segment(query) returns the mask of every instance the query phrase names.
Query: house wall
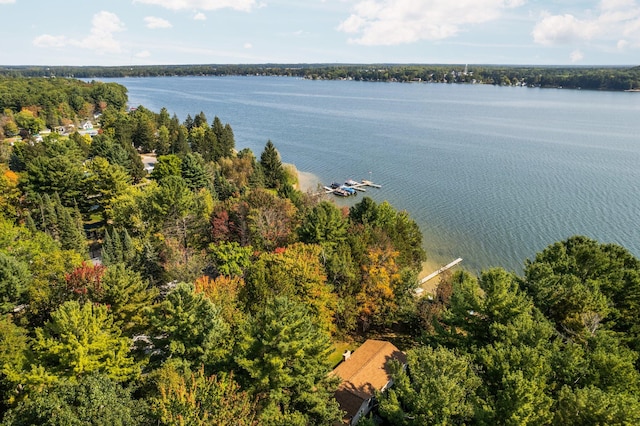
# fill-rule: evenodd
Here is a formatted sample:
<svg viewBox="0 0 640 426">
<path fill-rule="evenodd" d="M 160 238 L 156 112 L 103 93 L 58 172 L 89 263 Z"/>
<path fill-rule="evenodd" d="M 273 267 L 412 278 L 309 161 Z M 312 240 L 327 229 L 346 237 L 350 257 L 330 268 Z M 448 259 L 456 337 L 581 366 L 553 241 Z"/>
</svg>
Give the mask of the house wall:
<svg viewBox="0 0 640 426">
<path fill-rule="evenodd" d="M 350 422 L 350 426 L 355 426 L 358 422 L 361 417 L 367 415 L 371 409 L 372 398 L 368 398 L 370 399 L 364 401 L 358 411 L 353 417 Z"/>
</svg>

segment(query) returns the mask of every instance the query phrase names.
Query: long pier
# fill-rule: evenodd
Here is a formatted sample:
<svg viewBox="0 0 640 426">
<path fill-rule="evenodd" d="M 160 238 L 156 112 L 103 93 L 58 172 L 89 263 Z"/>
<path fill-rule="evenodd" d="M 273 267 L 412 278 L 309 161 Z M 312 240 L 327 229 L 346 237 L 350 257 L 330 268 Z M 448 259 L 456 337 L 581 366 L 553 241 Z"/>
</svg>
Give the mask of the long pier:
<svg viewBox="0 0 640 426">
<path fill-rule="evenodd" d="M 458 258 L 452 262 L 442 267 L 436 271 L 430 274 L 424 278 L 420 281 L 420 285 L 421 285 L 442 273 L 443 272 L 455 266 L 464 260 L 462 258 Z"/>
</svg>

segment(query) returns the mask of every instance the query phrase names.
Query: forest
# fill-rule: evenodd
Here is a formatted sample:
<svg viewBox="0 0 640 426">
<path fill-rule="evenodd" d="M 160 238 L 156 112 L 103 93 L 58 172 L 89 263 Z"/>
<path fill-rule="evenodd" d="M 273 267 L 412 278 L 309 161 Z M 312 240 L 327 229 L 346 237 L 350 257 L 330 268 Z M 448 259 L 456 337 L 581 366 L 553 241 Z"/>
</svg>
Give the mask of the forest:
<svg viewBox="0 0 640 426">
<path fill-rule="evenodd" d="M 431 65 L 419 64 L 257 64 L 251 65 L 213 64 L 211 65 L 150 65 L 101 67 L 95 66 L 8 66 L 0 67 L 0 76 L 25 77 L 70 77 L 86 79 L 105 77 L 109 78 L 175 76 L 284 76 L 311 79 L 324 79 L 335 80 L 346 79 L 373 82 L 413 82 L 487 84 L 503 86 L 521 86 L 537 88 L 558 88 L 613 91 L 640 90 L 640 66 L 533 66 L 465 64 L 435 64 Z"/>
<path fill-rule="evenodd" d="M 140 106 L 127 110 L 126 89 L 120 85 L 61 78 L 0 77 L 0 420 L 2 425 L 326 425 L 340 423 L 343 415 L 333 395 L 340 381 L 331 374 L 345 348 L 356 348 L 368 338 L 390 340 L 407 354 L 408 368 L 390 362 L 395 385 L 377 398 L 376 410 L 358 424 L 419 425 L 640 424 L 640 261 L 623 247 L 577 235 L 551 245 L 525 262 L 522 275 L 497 267 L 474 274 L 463 270 L 442 275 L 434 294 L 416 298 L 417 277 L 426 258 L 421 231 L 407 212 L 365 197 L 348 208 L 340 208 L 322 195 L 299 191 L 295 167 L 283 164 L 275 144 L 268 139 L 259 155 L 237 146 L 232 127 L 209 110 L 181 118 Z M 78 127 L 84 120 L 94 121 L 97 135 L 44 129 Z M 140 155 L 155 154 L 156 164 L 150 172 Z"/>
</svg>

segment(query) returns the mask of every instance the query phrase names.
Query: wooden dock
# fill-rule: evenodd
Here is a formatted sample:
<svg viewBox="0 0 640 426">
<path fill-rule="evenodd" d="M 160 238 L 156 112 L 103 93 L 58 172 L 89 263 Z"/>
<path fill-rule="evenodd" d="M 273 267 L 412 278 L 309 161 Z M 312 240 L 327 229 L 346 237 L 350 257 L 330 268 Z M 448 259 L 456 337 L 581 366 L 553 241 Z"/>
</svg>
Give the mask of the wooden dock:
<svg viewBox="0 0 640 426">
<path fill-rule="evenodd" d="M 334 193 L 334 194 L 344 196 L 340 191 L 342 191 L 341 187 L 343 186 L 347 188 L 351 188 L 356 191 L 366 192 L 366 187 L 378 188 L 382 188 L 382 185 L 376 184 L 368 180 L 362 180 L 361 182 L 357 182 L 352 180 L 349 180 L 339 187 L 335 188 L 328 186 L 323 186 L 323 188 L 327 194 Z"/>
<path fill-rule="evenodd" d="M 443 272 L 455 266 L 464 260 L 462 258 L 458 258 L 452 262 L 442 267 L 436 271 L 430 274 L 424 278 L 420 281 L 420 285 L 421 285 L 442 273 Z"/>
</svg>

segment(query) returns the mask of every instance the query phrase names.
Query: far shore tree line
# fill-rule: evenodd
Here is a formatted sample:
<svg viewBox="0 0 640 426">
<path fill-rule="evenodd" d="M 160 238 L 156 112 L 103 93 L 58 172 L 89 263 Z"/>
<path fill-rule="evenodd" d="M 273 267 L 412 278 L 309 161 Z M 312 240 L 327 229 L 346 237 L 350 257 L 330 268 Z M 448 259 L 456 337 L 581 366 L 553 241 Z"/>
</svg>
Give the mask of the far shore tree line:
<svg viewBox="0 0 640 426">
<path fill-rule="evenodd" d="M 411 82 L 487 84 L 505 86 L 523 86 L 530 87 L 620 91 L 627 90 L 640 90 L 640 66 L 546 66 L 462 64 L 245 64 L 204 64 L 202 65 L 153 65 L 131 66 L 50 66 L 8 66 L 0 67 L 0 76 L 44 77 L 101 78 L 176 76 L 282 76 L 312 79 L 345 80 L 344 79 L 375 82 Z"/>
<path fill-rule="evenodd" d="M 77 120 L 81 115 L 100 112 L 98 136 L 51 134 L 38 141 L 27 133 L 23 140 L 0 140 L 0 425 L 331 425 L 343 418 L 333 395 L 339 382 L 330 373 L 345 344 L 354 349 L 367 338 L 390 339 L 408 355 L 408 368 L 392 364 L 395 386 L 377 398 L 376 418 L 361 419 L 363 425 L 495 424 L 638 424 L 640 420 L 640 261 L 622 247 L 576 236 L 552 245 L 525 262 L 522 276 L 497 267 L 476 275 L 463 271 L 443 274 L 434 295 L 416 298 L 417 277 L 426 256 L 419 227 L 406 212 L 365 197 L 349 208 L 340 208 L 320 195 L 298 191 L 295 174 L 283 166 L 275 144 L 268 140 L 259 156 L 248 149 L 238 150 L 231 125 L 201 112 L 183 119 L 144 108 L 126 111 L 126 91 L 120 85 L 57 79 L 0 79 L 0 103 L 5 119 L 29 110 L 35 120 Z M 145 169 L 139 153 L 154 152 L 158 159 L 151 173 Z M 2 93 L 15 93 L 9 103 Z"/>
</svg>

